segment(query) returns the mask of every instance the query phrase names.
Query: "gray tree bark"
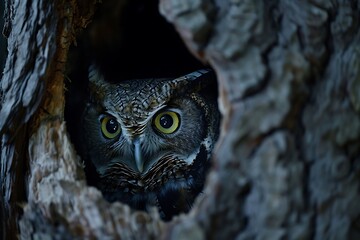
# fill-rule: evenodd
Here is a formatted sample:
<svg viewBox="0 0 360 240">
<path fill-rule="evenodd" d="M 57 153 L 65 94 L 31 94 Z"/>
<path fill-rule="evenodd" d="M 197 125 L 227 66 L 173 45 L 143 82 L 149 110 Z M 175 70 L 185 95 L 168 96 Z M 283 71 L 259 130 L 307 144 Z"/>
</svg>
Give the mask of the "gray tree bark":
<svg viewBox="0 0 360 240">
<path fill-rule="evenodd" d="M 220 138 L 214 152 L 214 165 L 208 177 L 204 195 L 200 196 L 190 214 L 180 216 L 169 223 L 162 222 L 155 211 L 149 214 L 134 211 L 119 202 L 111 204 L 105 201 L 98 190 L 87 186 L 81 164 L 69 139 L 64 120 L 64 72 L 69 46 L 74 39 L 74 33 L 91 19 L 95 2 L 55 1 L 51 3 L 41 0 L 14 2 L 9 0 L 10 11 L 7 20 L 11 30 L 8 38 L 9 52 L 1 84 L 4 98 L 1 110 L 0 128 L 2 134 L 1 177 L 6 237 L 11 238 L 19 234 L 22 239 L 63 238 L 141 239 L 360 239 L 360 163 L 359 159 L 360 127 L 360 1 L 317 1 L 187 0 L 161 0 L 159 8 L 167 20 L 173 24 L 192 53 L 200 59 L 211 64 L 218 76 L 220 109 L 223 115 Z"/>
</svg>

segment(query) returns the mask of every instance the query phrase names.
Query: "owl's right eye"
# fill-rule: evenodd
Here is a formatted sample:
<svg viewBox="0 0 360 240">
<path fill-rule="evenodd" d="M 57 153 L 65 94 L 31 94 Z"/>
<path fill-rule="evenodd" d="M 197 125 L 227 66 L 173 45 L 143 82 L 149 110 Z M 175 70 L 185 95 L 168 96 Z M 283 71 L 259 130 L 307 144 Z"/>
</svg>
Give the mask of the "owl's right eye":
<svg viewBox="0 0 360 240">
<path fill-rule="evenodd" d="M 121 130 L 120 126 L 116 119 L 114 117 L 106 116 L 101 119 L 101 130 L 104 136 L 109 139 L 112 139 L 116 137 L 120 134 Z"/>
</svg>

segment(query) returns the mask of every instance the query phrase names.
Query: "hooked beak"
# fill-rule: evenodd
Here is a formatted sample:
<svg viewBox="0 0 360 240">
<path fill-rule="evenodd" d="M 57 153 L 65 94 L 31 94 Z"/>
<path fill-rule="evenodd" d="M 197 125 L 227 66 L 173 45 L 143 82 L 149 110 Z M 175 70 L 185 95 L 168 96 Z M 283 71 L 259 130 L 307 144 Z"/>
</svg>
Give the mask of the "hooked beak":
<svg viewBox="0 0 360 240">
<path fill-rule="evenodd" d="M 134 152 L 135 160 L 137 168 L 141 174 L 143 171 L 144 163 L 142 154 L 141 149 L 141 144 L 139 139 L 137 139 L 133 141 L 134 147 Z"/>
</svg>

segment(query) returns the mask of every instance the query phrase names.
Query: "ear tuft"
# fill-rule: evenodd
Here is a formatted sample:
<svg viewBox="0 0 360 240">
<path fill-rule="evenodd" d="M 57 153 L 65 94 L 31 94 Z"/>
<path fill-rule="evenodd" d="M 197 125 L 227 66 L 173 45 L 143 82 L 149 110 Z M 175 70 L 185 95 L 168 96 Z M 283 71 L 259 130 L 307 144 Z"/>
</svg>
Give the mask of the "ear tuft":
<svg viewBox="0 0 360 240">
<path fill-rule="evenodd" d="M 183 77 L 188 80 L 197 80 L 199 78 L 204 77 L 204 76 L 212 73 L 213 71 L 210 69 L 202 69 L 195 71 L 184 76 Z"/>
<path fill-rule="evenodd" d="M 104 79 L 104 76 L 101 74 L 99 69 L 94 65 L 90 65 L 88 72 L 89 84 L 89 89 L 93 96 L 97 96 L 98 99 L 102 99 L 105 95 L 107 90 L 107 87 L 108 85 Z"/>
<path fill-rule="evenodd" d="M 98 68 L 93 64 L 89 66 L 88 75 L 89 80 L 92 84 L 96 84 L 96 85 L 100 84 L 102 85 L 105 81 L 103 76 L 100 72 Z"/>
<path fill-rule="evenodd" d="M 185 81 L 186 83 L 187 88 L 190 88 L 198 92 L 201 92 L 206 95 L 217 95 L 217 80 L 215 72 L 211 69 L 201 69 L 199 70 L 198 70 L 178 78 L 174 80 L 177 81 Z"/>
</svg>

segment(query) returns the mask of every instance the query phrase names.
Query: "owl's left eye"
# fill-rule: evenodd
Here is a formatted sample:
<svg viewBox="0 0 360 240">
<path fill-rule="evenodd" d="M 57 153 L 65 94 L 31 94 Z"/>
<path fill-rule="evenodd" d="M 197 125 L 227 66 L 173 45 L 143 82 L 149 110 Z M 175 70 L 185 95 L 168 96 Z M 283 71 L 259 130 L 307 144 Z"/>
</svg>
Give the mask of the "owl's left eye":
<svg viewBox="0 0 360 240">
<path fill-rule="evenodd" d="M 165 111 L 156 115 L 154 120 L 154 124 L 157 130 L 162 133 L 166 134 L 170 134 L 175 132 L 178 128 L 180 124 L 180 120 L 179 116 L 176 112 L 170 111 Z"/>
<path fill-rule="evenodd" d="M 104 136 L 109 139 L 112 139 L 116 137 L 120 134 L 121 130 L 121 129 L 117 120 L 113 117 L 106 116 L 101 119 L 101 130 Z"/>
</svg>

